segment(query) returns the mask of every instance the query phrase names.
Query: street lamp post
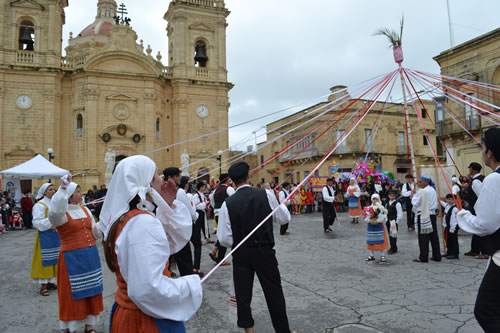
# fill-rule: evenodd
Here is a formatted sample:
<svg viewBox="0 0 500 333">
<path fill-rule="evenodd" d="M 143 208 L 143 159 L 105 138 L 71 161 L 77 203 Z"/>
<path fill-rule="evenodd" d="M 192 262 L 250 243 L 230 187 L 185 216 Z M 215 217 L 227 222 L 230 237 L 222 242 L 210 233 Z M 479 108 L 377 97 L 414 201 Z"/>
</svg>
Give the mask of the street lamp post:
<svg viewBox="0 0 500 333">
<path fill-rule="evenodd" d="M 221 163 L 223 152 L 222 150 L 219 150 L 217 153 L 218 156 L 217 159 L 219 162 L 219 180 L 221 176 Z"/>
<path fill-rule="evenodd" d="M 52 162 L 50 161 L 56 157 L 53 154 L 54 150 L 53 152 L 53 148 L 48 148 L 47 151 L 49 159 L 49 162 Z M 49 184 L 51 181 L 50 177 L 48 180 Z"/>
</svg>

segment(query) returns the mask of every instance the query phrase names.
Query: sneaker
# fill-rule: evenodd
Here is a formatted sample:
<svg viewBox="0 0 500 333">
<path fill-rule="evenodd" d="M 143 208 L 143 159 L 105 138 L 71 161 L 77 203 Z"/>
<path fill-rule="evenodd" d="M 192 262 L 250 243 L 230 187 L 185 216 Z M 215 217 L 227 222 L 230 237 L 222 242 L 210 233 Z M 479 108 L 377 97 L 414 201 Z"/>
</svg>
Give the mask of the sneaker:
<svg viewBox="0 0 500 333">
<path fill-rule="evenodd" d="M 374 261 L 375 260 L 374 256 L 369 256 L 364 260 L 367 261 Z"/>
<path fill-rule="evenodd" d="M 384 256 L 381 256 L 380 261 L 381 262 L 386 262 L 386 260 Z"/>
</svg>

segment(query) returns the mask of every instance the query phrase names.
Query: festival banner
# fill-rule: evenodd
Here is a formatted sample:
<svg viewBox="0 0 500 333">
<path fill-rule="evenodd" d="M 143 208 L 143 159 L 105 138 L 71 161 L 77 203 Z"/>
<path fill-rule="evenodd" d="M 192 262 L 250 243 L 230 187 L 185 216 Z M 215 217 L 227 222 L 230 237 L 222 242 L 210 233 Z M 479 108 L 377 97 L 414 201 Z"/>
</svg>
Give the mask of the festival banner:
<svg viewBox="0 0 500 333">
<path fill-rule="evenodd" d="M 309 179 L 309 183 L 310 187 L 313 192 L 321 192 L 323 187 L 326 186 L 328 177 L 324 176 L 319 176 L 317 177 L 312 177 Z"/>
</svg>

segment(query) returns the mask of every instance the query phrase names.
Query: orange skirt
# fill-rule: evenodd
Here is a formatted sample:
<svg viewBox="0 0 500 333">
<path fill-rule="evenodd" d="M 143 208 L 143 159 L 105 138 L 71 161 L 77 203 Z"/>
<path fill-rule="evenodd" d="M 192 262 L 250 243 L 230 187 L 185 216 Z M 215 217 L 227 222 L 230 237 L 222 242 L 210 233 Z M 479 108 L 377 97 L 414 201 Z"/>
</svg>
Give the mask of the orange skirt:
<svg viewBox="0 0 500 333">
<path fill-rule="evenodd" d="M 111 333 L 159 333 L 157 327 L 152 318 L 145 314 L 140 310 L 127 309 L 118 305 L 115 310 L 112 321 L 111 329 Z"/>
<path fill-rule="evenodd" d="M 62 321 L 77 321 L 84 320 L 87 316 L 92 315 L 96 316 L 104 310 L 102 294 L 78 300 L 73 300 L 72 297 L 71 287 L 63 253 L 62 250 L 59 254 L 58 263 L 57 277 L 59 309 L 59 319 Z"/>
<path fill-rule="evenodd" d="M 367 244 L 367 249 L 370 250 L 377 251 L 381 251 L 385 250 L 389 248 L 389 244 L 386 231 L 385 228 L 385 224 L 384 226 L 384 243 L 374 244 Z"/>
</svg>

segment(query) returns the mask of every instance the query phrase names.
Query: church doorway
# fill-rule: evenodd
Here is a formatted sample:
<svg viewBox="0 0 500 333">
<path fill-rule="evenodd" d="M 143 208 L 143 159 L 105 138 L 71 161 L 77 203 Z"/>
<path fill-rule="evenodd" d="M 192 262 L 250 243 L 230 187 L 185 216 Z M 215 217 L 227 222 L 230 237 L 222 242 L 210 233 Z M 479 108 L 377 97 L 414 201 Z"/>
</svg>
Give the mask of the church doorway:
<svg viewBox="0 0 500 333">
<path fill-rule="evenodd" d="M 114 170 L 116 169 L 116 167 L 120 161 L 128 157 L 124 155 L 118 155 L 117 157 L 116 155 L 115 162 L 115 166 L 113 170 L 113 172 L 114 174 Z"/>
</svg>

